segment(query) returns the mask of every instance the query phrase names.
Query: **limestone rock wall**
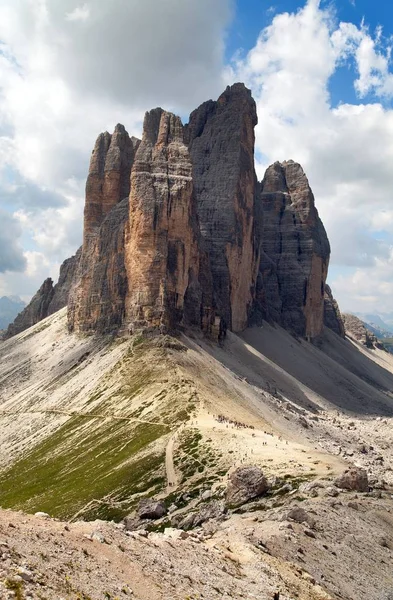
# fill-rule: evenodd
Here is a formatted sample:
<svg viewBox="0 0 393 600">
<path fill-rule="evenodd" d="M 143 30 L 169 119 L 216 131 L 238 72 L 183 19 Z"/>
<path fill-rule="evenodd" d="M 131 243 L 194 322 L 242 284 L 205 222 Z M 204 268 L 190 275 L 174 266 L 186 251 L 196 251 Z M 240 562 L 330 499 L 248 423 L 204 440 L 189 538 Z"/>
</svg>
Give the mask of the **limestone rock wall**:
<svg viewBox="0 0 393 600">
<path fill-rule="evenodd" d="M 256 107 L 250 91 L 241 82 L 226 88 L 217 101 L 209 100 L 191 113 L 189 123 L 184 127 L 179 117 L 160 108 L 146 112 L 142 140 L 129 136 L 123 125 L 117 125 L 112 135 L 106 132 L 99 135 L 92 153 L 86 187 L 83 244 L 77 255 L 63 264 L 58 283 L 54 288 L 51 279 L 45 282 L 30 304 L 9 329 L 8 336 L 29 326 L 68 303 L 68 325 L 70 331 L 96 332 L 129 331 L 154 328 L 161 331 L 172 331 L 180 327 L 194 326 L 217 339 L 223 336 L 228 327 L 235 332 L 266 319 L 310 340 L 322 334 L 324 323 L 343 337 L 344 331 L 339 309 L 326 283 L 330 251 L 329 242 L 315 206 L 314 197 L 302 166 L 292 161 L 275 163 L 268 168 L 262 183 L 257 182 L 254 165 L 254 128 L 257 123 Z"/>
<path fill-rule="evenodd" d="M 126 291 L 127 287 L 124 259 L 126 228 L 128 221 L 128 198 L 130 190 L 131 172 L 134 159 L 140 140 L 129 136 L 123 125 L 118 124 L 112 136 L 107 132 L 99 134 L 92 154 L 86 186 L 83 244 L 77 274 L 69 296 L 68 311 L 68 326 L 70 331 L 99 332 L 107 332 L 119 327 L 124 319 Z"/>
<path fill-rule="evenodd" d="M 277 163 L 268 168 L 262 183 L 257 182 L 254 166 L 254 128 L 257 122 L 255 103 L 244 84 L 233 84 L 215 101 L 209 100 L 193 112 L 187 125 L 183 126 L 179 117 L 158 108 L 145 114 L 142 141 L 129 137 L 123 126 L 118 125 L 113 135 L 101 134 L 94 147 L 86 188 L 84 240 L 78 271 L 69 299 L 69 330 L 100 332 L 153 328 L 164 331 L 192 325 L 217 338 L 222 336 L 227 328 L 237 332 L 264 319 L 276 322 L 298 335 L 313 339 L 322 333 L 325 322 L 340 333 L 339 310 L 325 285 L 330 252 L 329 243 L 315 206 L 313 194 L 301 166 L 293 161 Z"/>
<path fill-rule="evenodd" d="M 145 114 L 143 137 L 137 152 L 132 171 L 130 199 L 129 226 L 125 260 L 128 284 L 126 307 L 126 323 L 130 328 L 155 327 L 165 330 L 173 330 L 178 324 L 193 324 L 208 330 L 212 319 L 210 306 L 211 300 L 209 265 L 204 275 L 203 288 L 198 278 L 203 251 L 200 246 L 192 172 L 191 156 L 184 141 L 184 131 L 180 118 L 161 109 L 155 109 Z"/>
<path fill-rule="evenodd" d="M 5 339 L 13 336 L 25 330 L 50 315 L 63 308 L 67 305 L 71 288 L 79 263 L 81 252 L 80 248 L 77 253 L 70 258 L 65 260 L 61 265 L 58 283 L 53 286 L 53 282 L 51 278 L 46 279 L 25 309 L 17 316 L 12 324 L 10 324 L 5 334 Z"/>
<path fill-rule="evenodd" d="M 330 248 L 326 233 L 315 206 L 314 197 L 306 177 L 300 165 L 292 161 L 281 163 L 275 163 L 268 168 L 260 188 L 258 213 L 259 219 L 257 230 L 261 245 L 261 256 L 254 309 L 254 319 L 262 318 L 278 322 L 285 328 L 309 339 L 315 338 L 322 333 L 323 325 L 325 285 L 330 253 Z"/>
<path fill-rule="evenodd" d="M 326 283 L 325 287 L 324 308 L 324 322 L 325 326 L 332 330 L 336 333 L 341 337 L 345 338 L 345 331 L 344 324 L 337 301 L 333 297 L 333 295 L 330 287 Z"/>
<path fill-rule="evenodd" d="M 97 230 L 112 207 L 129 195 L 130 189 L 130 175 L 134 156 L 139 143 L 139 139 L 129 136 L 123 125 L 117 124 L 112 136 L 107 132 L 99 134 L 92 153 L 86 187 L 86 197 L 84 215 L 84 248 L 90 236 L 95 234 Z"/>
<path fill-rule="evenodd" d="M 108 213 L 94 235 L 85 243 L 75 280 L 69 296 L 68 307 L 68 326 L 70 331 L 77 331 L 107 333 L 119 328 L 123 322 L 124 318 L 127 284 L 124 260 L 125 232 L 128 222 L 128 197 L 114 206 Z"/>
<path fill-rule="evenodd" d="M 59 279 L 53 290 L 53 296 L 48 308 L 48 316 L 56 312 L 67 305 L 70 292 L 76 272 L 77 271 L 81 255 L 82 248 L 79 248 L 76 254 L 63 262 L 60 268 Z"/>
<path fill-rule="evenodd" d="M 246 327 L 252 302 L 258 263 L 258 250 L 254 237 L 254 211 L 257 183 L 254 167 L 254 128 L 257 123 L 256 107 L 250 91 L 242 84 L 235 84 L 225 90 L 216 102 L 210 101 L 203 104 L 191 114 L 186 134 L 192 161 L 192 171 L 200 229 L 209 257 L 214 285 L 214 298 L 218 312 L 230 330 L 239 331 Z"/>
</svg>

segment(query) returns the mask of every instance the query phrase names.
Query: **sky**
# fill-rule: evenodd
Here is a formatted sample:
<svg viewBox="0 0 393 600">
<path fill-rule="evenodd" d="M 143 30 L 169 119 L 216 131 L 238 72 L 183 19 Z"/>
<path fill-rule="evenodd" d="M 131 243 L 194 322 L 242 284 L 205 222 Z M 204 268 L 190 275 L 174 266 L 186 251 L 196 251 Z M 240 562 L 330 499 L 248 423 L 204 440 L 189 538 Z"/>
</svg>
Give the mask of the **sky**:
<svg viewBox="0 0 393 600">
<path fill-rule="evenodd" d="M 391 57 L 393 38 L 393 6 L 389 1 L 361 0 L 117 0 L 0 0 L 0 295 L 19 295 L 27 301 L 48 275 L 57 280 L 60 262 L 73 254 L 81 243 L 85 183 L 91 151 L 98 133 L 123 123 L 131 135 L 140 135 L 144 111 L 159 105 L 180 115 L 184 118 L 203 101 L 218 97 L 227 84 L 242 80 L 252 91 L 257 104 L 259 122 L 256 128 L 256 169 L 260 180 L 269 164 L 291 158 L 301 163 L 310 181 L 332 248 L 328 280 L 342 309 L 361 312 L 392 312 L 393 288 L 393 67 Z"/>
</svg>

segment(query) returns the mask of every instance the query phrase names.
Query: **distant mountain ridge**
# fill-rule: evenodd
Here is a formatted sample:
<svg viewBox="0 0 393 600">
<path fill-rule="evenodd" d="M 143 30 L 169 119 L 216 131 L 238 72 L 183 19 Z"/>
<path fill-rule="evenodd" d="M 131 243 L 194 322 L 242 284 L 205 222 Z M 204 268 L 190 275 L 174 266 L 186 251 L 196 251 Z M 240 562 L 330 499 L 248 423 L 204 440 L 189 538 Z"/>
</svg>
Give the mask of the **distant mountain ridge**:
<svg viewBox="0 0 393 600">
<path fill-rule="evenodd" d="M 393 313 L 359 313 L 357 312 L 353 314 L 362 320 L 366 324 L 367 328 L 371 330 L 377 337 L 382 338 L 389 338 L 393 336 Z"/>
<path fill-rule="evenodd" d="M 0 330 L 5 329 L 26 306 L 25 302 L 19 297 L 14 295 L 15 296 L 4 296 L 0 297 Z"/>
</svg>

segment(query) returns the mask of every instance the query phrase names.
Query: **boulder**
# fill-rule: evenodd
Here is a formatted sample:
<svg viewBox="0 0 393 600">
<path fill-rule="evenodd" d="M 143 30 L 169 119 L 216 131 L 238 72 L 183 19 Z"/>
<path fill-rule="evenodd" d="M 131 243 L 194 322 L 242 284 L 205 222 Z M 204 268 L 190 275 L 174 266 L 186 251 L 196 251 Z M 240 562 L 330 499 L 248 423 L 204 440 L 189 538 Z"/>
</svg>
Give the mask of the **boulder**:
<svg viewBox="0 0 393 600">
<path fill-rule="evenodd" d="M 139 503 L 137 511 L 137 515 L 141 520 L 145 519 L 154 520 L 161 518 L 167 514 L 167 510 L 165 505 L 162 501 L 158 501 L 154 499 L 148 498 L 146 499 L 142 499 Z"/>
<path fill-rule="evenodd" d="M 191 529 L 195 527 L 198 527 L 207 521 L 221 519 L 225 513 L 226 509 L 224 503 L 219 501 L 213 501 L 209 503 L 202 506 L 198 511 L 191 513 L 187 514 L 183 519 L 179 521 L 178 527 L 185 530 Z"/>
<path fill-rule="evenodd" d="M 127 532 L 134 532 L 142 530 L 144 530 L 148 522 L 147 520 L 142 520 L 134 516 L 127 516 L 126 518 L 125 516 L 123 523 Z"/>
<path fill-rule="evenodd" d="M 289 519 L 294 521 L 298 523 L 307 523 L 310 527 L 314 527 L 315 523 L 315 520 L 303 507 L 297 506 L 292 507 L 285 516 L 285 520 Z"/>
<path fill-rule="evenodd" d="M 226 503 L 231 506 L 239 506 L 249 501 L 259 497 L 269 490 L 270 486 L 260 467 L 249 465 L 251 466 L 238 467 L 230 476 L 230 478 L 226 492 Z"/>
<path fill-rule="evenodd" d="M 356 467 L 352 467 L 347 470 L 339 477 L 335 481 L 335 485 L 339 488 L 354 491 L 365 492 L 369 492 L 369 487 L 368 476 L 366 470 Z"/>
</svg>

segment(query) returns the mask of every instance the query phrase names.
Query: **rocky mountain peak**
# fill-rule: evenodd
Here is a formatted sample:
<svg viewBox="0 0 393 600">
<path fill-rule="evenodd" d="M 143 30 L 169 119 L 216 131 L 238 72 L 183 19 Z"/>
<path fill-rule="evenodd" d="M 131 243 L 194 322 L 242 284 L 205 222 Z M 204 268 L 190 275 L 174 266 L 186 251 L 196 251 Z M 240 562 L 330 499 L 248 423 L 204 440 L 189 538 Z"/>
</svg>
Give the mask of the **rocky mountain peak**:
<svg viewBox="0 0 393 600">
<path fill-rule="evenodd" d="M 91 158 L 86 187 L 86 199 L 84 217 L 84 239 L 94 234 L 111 208 L 129 195 L 131 166 L 139 141 L 136 137 L 132 140 L 122 124 L 118 124 L 112 135 L 106 132 L 99 135 L 95 144 Z"/>
<path fill-rule="evenodd" d="M 182 144 L 184 135 L 183 130 L 183 126 L 180 117 L 177 116 L 160 108 L 157 108 L 145 114 L 143 129 L 143 142 L 153 145 L 165 145 L 176 141 Z"/>
<path fill-rule="evenodd" d="M 193 168 L 192 173 L 201 235 L 208 253 L 214 282 L 214 298 L 218 311 L 226 326 L 235 331 L 240 331 L 246 326 L 252 303 L 252 290 L 255 284 L 259 249 L 254 242 L 254 216 L 257 182 L 254 166 L 254 128 L 257 122 L 256 107 L 250 91 L 242 84 L 234 84 L 226 89 L 216 102 L 209 101 L 190 114 L 187 135 Z"/>
<path fill-rule="evenodd" d="M 307 178 L 301 166 L 290 159 L 282 163 L 276 162 L 268 168 L 260 187 L 259 200 L 259 223 L 258 227 L 262 252 L 259 267 L 255 311 L 257 317 L 278 322 L 284 327 L 306 338 L 313 339 L 322 333 L 323 325 L 325 286 L 330 252 L 330 248 L 326 232 L 316 210 L 314 197 Z"/>
<path fill-rule="evenodd" d="M 142 140 L 130 136 L 123 125 L 117 124 L 112 135 L 106 132 L 99 135 L 92 154 L 86 187 L 83 246 L 73 273 L 73 284 L 67 289 L 69 330 L 94 332 L 154 328 L 167 331 L 192 325 L 217 338 L 228 329 L 237 332 L 264 319 L 279 324 L 297 335 L 313 339 L 322 333 L 324 324 L 343 336 L 341 319 L 337 305 L 325 285 L 330 253 L 329 241 L 315 205 L 314 195 L 302 167 L 293 160 L 273 163 L 267 170 L 262 182 L 258 184 L 254 164 L 254 128 L 257 123 L 256 106 L 250 91 L 240 82 L 227 87 L 217 101 L 209 100 L 191 113 L 188 124 L 183 126 L 181 118 L 159 107 L 145 113 Z M 65 301 L 64 293 L 57 305 Z"/>
</svg>

